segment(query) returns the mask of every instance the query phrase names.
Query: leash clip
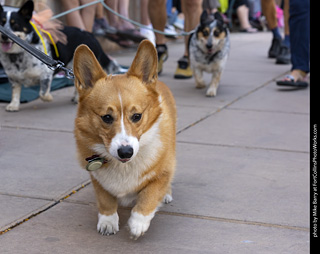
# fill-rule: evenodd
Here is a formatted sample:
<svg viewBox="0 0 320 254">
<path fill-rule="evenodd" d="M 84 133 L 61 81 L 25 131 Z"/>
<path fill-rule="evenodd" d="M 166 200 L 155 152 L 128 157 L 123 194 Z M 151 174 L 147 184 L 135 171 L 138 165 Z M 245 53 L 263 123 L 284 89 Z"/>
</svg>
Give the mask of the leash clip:
<svg viewBox="0 0 320 254">
<path fill-rule="evenodd" d="M 59 70 L 61 70 L 65 72 L 66 78 L 70 79 L 74 79 L 74 75 L 73 70 L 65 67 L 63 62 L 59 61 L 55 61 L 57 62 L 52 66 L 49 66 L 47 67 L 54 71 Z"/>
</svg>

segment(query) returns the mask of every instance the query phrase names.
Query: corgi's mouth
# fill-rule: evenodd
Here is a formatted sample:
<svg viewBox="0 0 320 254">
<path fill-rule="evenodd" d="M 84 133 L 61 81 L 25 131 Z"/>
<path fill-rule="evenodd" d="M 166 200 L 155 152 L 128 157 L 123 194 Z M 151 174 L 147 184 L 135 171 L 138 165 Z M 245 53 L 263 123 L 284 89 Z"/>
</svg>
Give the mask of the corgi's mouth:
<svg viewBox="0 0 320 254">
<path fill-rule="evenodd" d="M 13 42 L 7 41 L 5 42 L 1 42 L 1 48 L 3 52 L 7 52 L 8 51 L 12 48 L 13 44 Z"/>
<path fill-rule="evenodd" d="M 118 159 L 120 162 L 125 163 L 129 161 L 130 161 L 130 157 L 129 159 Z"/>
</svg>

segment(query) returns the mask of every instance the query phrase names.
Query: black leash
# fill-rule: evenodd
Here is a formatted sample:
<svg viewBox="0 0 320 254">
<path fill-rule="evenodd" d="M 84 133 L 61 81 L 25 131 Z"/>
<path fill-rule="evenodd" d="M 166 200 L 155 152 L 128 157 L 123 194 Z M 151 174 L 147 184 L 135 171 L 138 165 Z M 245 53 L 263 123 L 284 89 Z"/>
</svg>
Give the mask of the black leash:
<svg viewBox="0 0 320 254">
<path fill-rule="evenodd" d="M 69 80 L 74 78 L 74 74 L 72 70 L 65 67 L 63 62 L 56 60 L 55 60 L 41 51 L 35 48 L 20 38 L 15 35 L 4 27 L 0 25 L 0 32 L 4 34 L 18 45 L 24 49 L 29 53 L 47 65 L 47 67 L 54 71 L 59 70 L 61 70 L 65 72 L 66 76 Z"/>
</svg>

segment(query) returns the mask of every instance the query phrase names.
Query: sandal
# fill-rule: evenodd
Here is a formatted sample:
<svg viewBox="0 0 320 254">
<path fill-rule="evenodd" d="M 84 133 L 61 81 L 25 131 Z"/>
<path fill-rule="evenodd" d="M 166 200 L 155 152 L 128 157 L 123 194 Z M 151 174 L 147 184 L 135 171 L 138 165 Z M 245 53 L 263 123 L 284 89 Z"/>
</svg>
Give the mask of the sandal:
<svg viewBox="0 0 320 254">
<path fill-rule="evenodd" d="M 303 80 L 295 80 L 295 78 L 291 75 L 286 75 L 284 79 L 276 82 L 277 85 L 280 86 L 296 87 L 299 88 L 306 88 L 308 86 L 308 82 Z"/>
<path fill-rule="evenodd" d="M 259 31 L 255 28 L 251 27 L 248 28 L 240 29 L 240 32 L 245 33 L 255 33 Z"/>
<path fill-rule="evenodd" d="M 140 34 L 140 32 L 134 29 L 127 29 L 125 30 L 118 30 L 117 33 L 118 36 L 124 39 L 128 39 L 133 41 L 137 43 L 139 43 L 146 38 Z"/>
<path fill-rule="evenodd" d="M 130 48 L 134 47 L 134 43 L 130 40 L 126 40 L 114 34 L 105 34 L 105 37 L 110 40 L 116 43 L 120 46 L 126 48 Z"/>
</svg>

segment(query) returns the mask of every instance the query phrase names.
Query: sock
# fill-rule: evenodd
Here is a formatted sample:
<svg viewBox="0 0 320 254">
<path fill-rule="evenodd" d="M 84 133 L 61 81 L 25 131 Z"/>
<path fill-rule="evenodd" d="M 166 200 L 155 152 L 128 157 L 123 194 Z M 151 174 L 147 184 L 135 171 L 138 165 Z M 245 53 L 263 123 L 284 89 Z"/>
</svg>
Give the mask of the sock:
<svg viewBox="0 0 320 254">
<path fill-rule="evenodd" d="M 290 35 L 285 35 L 283 42 L 283 44 L 289 48 L 290 48 Z"/>
<path fill-rule="evenodd" d="M 274 38 L 278 38 L 281 39 L 281 37 L 282 39 L 281 34 L 278 27 L 275 28 L 271 30 L 271 31 L 273 35 Z"/>
</svg>

